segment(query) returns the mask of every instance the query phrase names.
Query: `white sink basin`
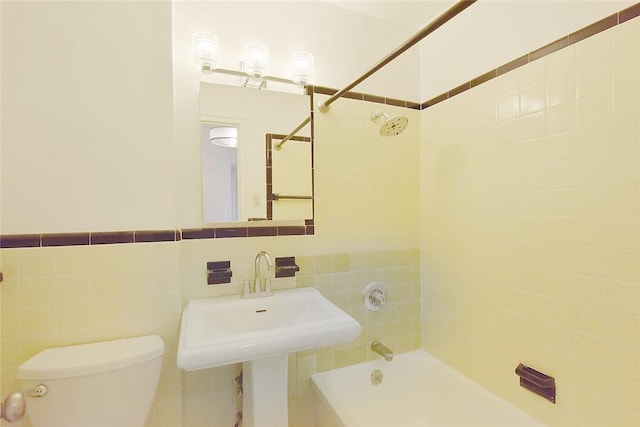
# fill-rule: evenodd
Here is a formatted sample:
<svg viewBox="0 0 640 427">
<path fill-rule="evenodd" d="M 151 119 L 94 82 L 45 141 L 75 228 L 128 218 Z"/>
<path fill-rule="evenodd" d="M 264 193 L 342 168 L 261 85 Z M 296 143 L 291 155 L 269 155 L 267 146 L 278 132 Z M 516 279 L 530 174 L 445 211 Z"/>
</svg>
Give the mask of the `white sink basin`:
<svg viewBox="0 0 640 427">
<path fill-rule="evenodd" d="M 359 323 L 325 298 L 314 288 L 300 288 L 273 292 L 273 296 L 253 299 L 244 299 L 239 295 L 198 299 L 191 300 L 183 310 L 177 359 L 178 367 L 187 370 L 195 370 L 248 361 L 270 356 L 330 345 L 351 340 L 359 336 L 361 329 Z"/>
</svg>

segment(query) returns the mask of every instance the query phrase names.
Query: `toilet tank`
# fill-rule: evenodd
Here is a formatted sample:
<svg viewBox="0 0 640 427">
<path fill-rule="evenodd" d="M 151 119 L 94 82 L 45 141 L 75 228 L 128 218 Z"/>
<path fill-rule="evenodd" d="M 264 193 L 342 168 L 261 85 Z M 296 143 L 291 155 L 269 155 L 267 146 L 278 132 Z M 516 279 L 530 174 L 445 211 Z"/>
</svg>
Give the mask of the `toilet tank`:
<svg viewBox="0 0 640 427">
<path fill-rule="evenodd" d="M 143 427 L 153 401 L 158 384 L 165 344 L 158 335 L 140 337 L 48 349 L 41 352 L 19 366 L 16 377 L 22 382 L 22 390 L 26 397 L 27 415 L 34 427 Z M 39 385 L 45 385 L 46 391 L 40 396 L 32 396 Z"/>
</svg>

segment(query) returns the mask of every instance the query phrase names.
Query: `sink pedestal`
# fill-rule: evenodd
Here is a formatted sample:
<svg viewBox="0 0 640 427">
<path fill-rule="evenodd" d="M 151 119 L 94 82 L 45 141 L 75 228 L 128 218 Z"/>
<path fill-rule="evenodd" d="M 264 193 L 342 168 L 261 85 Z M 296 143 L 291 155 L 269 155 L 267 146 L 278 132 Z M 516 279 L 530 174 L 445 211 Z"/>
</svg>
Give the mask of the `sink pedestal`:
<svg viewBox="0 0 640 427">
<path fill-rule="evenodd" d="M 287 387 L 288 365 L 288 353 L 248 361 L 243 363 L 243 427 L 288 427 L 288 402 Z"/>
</svg>

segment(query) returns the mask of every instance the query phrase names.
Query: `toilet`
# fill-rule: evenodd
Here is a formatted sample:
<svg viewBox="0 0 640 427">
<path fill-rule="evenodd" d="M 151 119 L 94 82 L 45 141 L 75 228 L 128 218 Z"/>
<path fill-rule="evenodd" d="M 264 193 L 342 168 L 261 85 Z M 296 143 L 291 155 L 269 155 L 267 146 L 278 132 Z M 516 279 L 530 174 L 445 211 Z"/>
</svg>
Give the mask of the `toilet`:
<svg viewBox="0 0 640 427">
<path fill-rule="evenodd" d="M 39 353 L 18 367 L 17 378 L 22 384 L 22 390 L 26 398 L 27 415 L 33 427 L 143 427 L 154 399 L 160 375 L 164 346 L 162 339 L 156 335 L 47 349 Z"/>
</svg>

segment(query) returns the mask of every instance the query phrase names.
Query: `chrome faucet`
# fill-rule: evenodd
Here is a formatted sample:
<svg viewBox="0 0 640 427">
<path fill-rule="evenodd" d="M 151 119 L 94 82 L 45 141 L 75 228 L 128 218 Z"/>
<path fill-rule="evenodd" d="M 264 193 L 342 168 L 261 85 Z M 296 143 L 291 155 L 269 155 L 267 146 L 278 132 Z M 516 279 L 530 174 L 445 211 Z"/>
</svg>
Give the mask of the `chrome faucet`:
<svg viewBox="0 0 640 427">
<path fill-rule="evenodd" d="M 371 343 L 371 349 L 384 357 L 386 361 L 392 361 L 394 356 L 394 353 L 387 347 L 379 341 L 376 340 Z"/>
<path fill-rule="evenodd" d="M 243 295 L 244 298 L 253 298 L 257 297 L 270 296 L 272 295 L 271 282 L 271 276 L 273 275 L 274 265 L 271 257 L 265 250 L 258 253 L 255 259 L 255 272 L 253 288 L 253 293 L 249 286 L 245 285 L 245 291 Z M 262 281 L 263 283 L 261 268 L 261 260 L 264 258 L 267 264 L 267 275 L 264 279 L 264 290 L 262 290 Z"/>
<path fill-rule="evenodd" d="M 261 259 L 264 258 L 267 263 L 267 276 L 264 281 L 265 283 L 265 292 L 271 293 L 271 280 L 270 276 L 274 270 L 274 265 L 271 257 L 266 251 L 262 251 L 255 257 L 255 267 L 254 288 L 255 292 L 261 292 L 262 284 L 261 275 L 262 277 L 260 266 L 261 268 Z"/>
</svg>

